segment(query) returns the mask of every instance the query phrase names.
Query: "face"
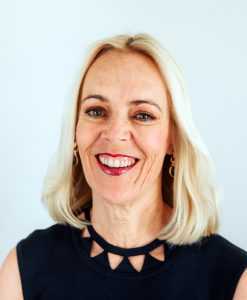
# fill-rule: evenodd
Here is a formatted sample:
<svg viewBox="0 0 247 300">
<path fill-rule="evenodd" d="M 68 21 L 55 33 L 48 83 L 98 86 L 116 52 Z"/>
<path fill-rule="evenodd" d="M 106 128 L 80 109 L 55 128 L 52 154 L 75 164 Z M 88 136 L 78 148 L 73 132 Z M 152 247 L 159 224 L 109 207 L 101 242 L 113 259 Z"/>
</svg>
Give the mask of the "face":
<svg viewBox="0 0 247 300">
<path fill-rule="evenodd" d="M 142 54 L 134 52 L 121 52 L 117 50 L 111 50 L 96 59 L 89 69 L 85 77 L 79 102 L 79 116 L 76 128 L 76 139 L 83 170 L 87 182 L 91 188 L 93 196 L 114 203 L 130 203 L 146 194 L 154 193 L 153 197 L 157 197 L 161 193 L 162 167 L 165 155 L 171 151 L 171 140 L 168 103 L 165 84 L 156 65 L 150 58 Z M 129 171 L 117 176 L 111 175 L 101 169 L 95 155 L 101 153 L 124 154 L 140 159 Z M 144 102 L 139 100 L 150 101 L 154 104 Z"/>
</svg>

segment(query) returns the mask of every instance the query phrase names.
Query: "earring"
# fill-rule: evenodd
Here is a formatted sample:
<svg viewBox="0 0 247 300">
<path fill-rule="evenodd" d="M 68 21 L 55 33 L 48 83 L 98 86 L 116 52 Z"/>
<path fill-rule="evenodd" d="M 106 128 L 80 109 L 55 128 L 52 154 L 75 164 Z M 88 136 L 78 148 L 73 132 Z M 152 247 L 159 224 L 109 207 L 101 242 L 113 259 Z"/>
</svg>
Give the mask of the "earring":
<svg viewBox="0 0 247 300">
<path fill-rule="evenodd" d="M 169 168 L 169 175 L 173 178 L 174 178 L 174 174 L 175 164 L 175 160 L 173 154 L 171 154 L 170 160 L 170 164 L 171 164 Z"/>
<path fill-rule="evenodd" d="M 77 165 L 79 161 L 78 156 L 78 146 L 76 142 L 74 142 L 74 146 L 73 153 L 74 154 L 73 159 L 73 164 L 76 165 Z"/>
</svg>

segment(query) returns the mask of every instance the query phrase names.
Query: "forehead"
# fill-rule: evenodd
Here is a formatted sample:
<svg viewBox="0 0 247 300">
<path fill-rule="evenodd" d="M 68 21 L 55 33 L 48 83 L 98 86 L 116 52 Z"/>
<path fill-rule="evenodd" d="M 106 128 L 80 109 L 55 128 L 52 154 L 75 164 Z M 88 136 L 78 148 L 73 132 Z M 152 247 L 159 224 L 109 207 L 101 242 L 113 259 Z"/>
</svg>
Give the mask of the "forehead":
<svg viewBox="0 0 247 300">
<path fill-rule="evenodd" d="M 147 96 L 151 96 L 152 93 L 160 94 L 164 94 L 166 89 L 164 80 L 155 62 L 151 58 L 144 54 L 134 51 L 129 51 L 125 52 L 115 49 L 106 52 L 97 58 L 90 67 L 85 77 L 82 90 L 84 94 L 90 92 L 100 92 L 100 90 L 96 91 L 94 90 L 100 88 L 101 90 L 106 89 L 111 91 L 116 90 L 121 93 L 139 93 L 143 92 Z"/>
</svg>

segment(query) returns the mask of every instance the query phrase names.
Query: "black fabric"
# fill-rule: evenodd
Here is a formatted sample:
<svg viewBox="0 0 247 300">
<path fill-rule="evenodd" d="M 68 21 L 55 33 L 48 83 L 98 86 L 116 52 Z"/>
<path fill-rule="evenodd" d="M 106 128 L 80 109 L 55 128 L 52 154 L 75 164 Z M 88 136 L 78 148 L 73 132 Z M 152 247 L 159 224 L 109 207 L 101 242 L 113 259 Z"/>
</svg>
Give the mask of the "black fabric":
<svg viewBox="0 0 247 300">
<path fill-rule="evenodd" d="M 81 230 L 68 224 L 57 224 L 46 228 L 35 230 L 17 243 L 17 255 L 22 285 L 24 300 L 38 299 L 43 300 L 67 299 L 96 300 L 119 300 L 146 299 L 192 300 L 196 299 L 201 300 L 232 300 L 240 276 L 247 267 L 247 252 L 233 244 L 221 235 L 215 234 L 204 238 L 192 245 L 176 246 L 165 243 L 166 251 L 166 260 L 158 263 L 154 258 L 152 262 L 149 255 L 149 268 L 145 268 L 139 272 L 127 267 L 128 261 L 126 257 L 120 267 L 114 270 L 105 264 L 107 256 L 105 252 L 95 257 L 89 257 L 90 245 L 90 238 L 81 237 Z"/>
</svg>

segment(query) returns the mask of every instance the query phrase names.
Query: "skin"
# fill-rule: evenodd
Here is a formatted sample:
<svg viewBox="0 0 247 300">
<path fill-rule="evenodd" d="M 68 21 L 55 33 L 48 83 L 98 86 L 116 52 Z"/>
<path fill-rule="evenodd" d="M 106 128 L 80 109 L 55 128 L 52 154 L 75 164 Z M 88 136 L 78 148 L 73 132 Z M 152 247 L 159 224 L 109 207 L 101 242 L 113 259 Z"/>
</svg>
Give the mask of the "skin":
<svg viewBox="0 0 247 300">
<path fill-rule="evenodd" d="M 171 153 L 172 149 L 167 93 L 164 81 L 157 67 L 151 59 L 142 54 L 134 52 L 121 52 L 117 49 L 105 53 L 94 62 L 87 72 L 82 89 L 78 122 L 76 128 L 76 139 L 85 177 L 92 190 L 93 207 L 92 212 L 92 223 L 97 231 L 109 242 L 115 245 L 127 248 L 141 246 L 154 239 L 168 220 L 172 210 L 163 202 L 161 187 L 161 170 L 166 153 Z M 128 154 L 140 159 L 136 166 L 129 172 L 119 176 L 111 176 L 104 173 L 99 167 L 94 155 L 103 152 Z M 160 106 L 161 110 L 149 104 L 133 105 L 129 106 L 128 102 L 137 99 L 147 99 L 151 100 Z M 83 102 L 87 95 L 98 94 L 108 99 L 110 103 L 105 103 L 95 98 Z M 155 116 L 154 120 L 141 120 L 146 117 L 138 114 L 145 112 Z M 100 110 L 96 113 L 91 111 L 88 116 L 85 112 L 98 106 Z"/>
</svg>

